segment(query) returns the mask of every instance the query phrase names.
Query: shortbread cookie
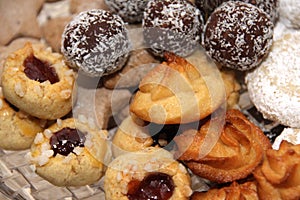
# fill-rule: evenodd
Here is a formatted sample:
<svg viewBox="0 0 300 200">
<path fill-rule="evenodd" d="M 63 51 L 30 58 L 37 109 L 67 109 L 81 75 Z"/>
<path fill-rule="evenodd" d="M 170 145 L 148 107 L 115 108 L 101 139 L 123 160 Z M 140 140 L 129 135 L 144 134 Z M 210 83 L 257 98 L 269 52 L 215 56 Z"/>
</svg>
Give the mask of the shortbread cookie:
<svg viewBox="0 0 300 200">
<path fill-rule="evenodd" d="M 250 98 L 256 107 L 263 115 L 266 118 L 294 128 L 300 128 L 300 57 L 298 56 L 300 53 L 300 31 L 286 34 L 274 42 L 269 55 L 261 65 L 256 69 L 247 74 L 246 79 L 247 86 Z"/>
<path fill-rule="evenodd" d="M 159 199 L 182 200 L 187 200 L 192 193 L 190 177 L 184 166 L 175 160 L 173 158 L 172 154 L 161 148 L 150 147 L 143 150 L 122 155 L 113 160 L 109 165 L 105 174 L 104 187 L 106 199 L 113 200 L 149 199 Z"/>
<path fill-rule="evenodd" d="M 44 0 L 25 0 L 27 1 L 19 0 L 14 0 L 12 1 L 0 1 L 0 10 L 1 16 L 0 25 L 1 29 L 0 36 L 0 44 L 5 45 L 9 43 L 12 40 L 17 37 L 23 36 L 39 38 L 41 37 L 41 31 L 37 20 L 37 16 L 43 4 Z"/>
<path fill-rule="evenodd" d="M 49 49 L 45 49 L 34 46 L 28 43 L 23 48 L 11 54 L 7 59 L 5 63 L 2 78 L 3 93 L 6 99 L 21 110 L 33 116 L 43 119 L 56 119 L 62 117 L 70 112 L 72 108 L 72 98 L 75 74 L 64 62 L 62 55 L 56 53 L 52 53 Z"/>
<path fill-rule="evenodd" d="M 134 152 L 149 147 L 153 144 L 153 140 L 149 134 L 145 123 L 141 120 L 137 118 L 133 115 L 129 115 L 120 125 L 118 128 L 117 132 L 114 134 L 112 142 L 112 149 L 114 157 L 116 157 L 122 154 L 129 152 Z"/>
<path fill-rule="evenodd" d="M 73 118 L 69 118 L 64 120 L 57 120 L 57 123 L 51 126 L 43 132 L 37 134 L 31 149 L 29 156 L 30 161 L 34 165 L 36 173 L 47 180 L 51 183 L 58 186 L 80 186 L 94 183 L 100 179 L 104 174 L 107 165 L 111 158 L 111 154 L 108 146 L 107 135 L 108 135 L 107 131 L 98 130 L 95 125 L 82 122 Z"/>
<path fill-rule="evenodd" d="M 0 127 L 0 148 L 8 150 L 21 150 L 28 149 L 31 145 L 37 133 L 42 131 L 44 125 L 46 121 L 44 120 L 40 120 L 25 113 L 21 111 L 14 107 L 6 101 L 2 94 L 2 89 L 0 86 L 0 122 L 1 120 Z"/>
<path fill-rule="evenodd" d="M 130 107 L 131 112 L 132 112 L 140 118 L 146 121 L 153 122 L 159 124 L 179 124 L 197 121 L 206 117 L 219 108 L 222 103 L 226 103 L 227 96 L 226 87 L 231 87 L 233 84 L 224 84 L 225 81 L 229 81 L 231 79 L 223 79 L 221 74 L 216 66 L 203 51 L 200 51 L 197 58 L 196 67 L 184 59 L 173 54 L 167 53 L 165 55 L 167 61 L 157 66 L 146 75 L 142 80 L 139 87 L 139 90 L 134 97 Z"/>
</svg>

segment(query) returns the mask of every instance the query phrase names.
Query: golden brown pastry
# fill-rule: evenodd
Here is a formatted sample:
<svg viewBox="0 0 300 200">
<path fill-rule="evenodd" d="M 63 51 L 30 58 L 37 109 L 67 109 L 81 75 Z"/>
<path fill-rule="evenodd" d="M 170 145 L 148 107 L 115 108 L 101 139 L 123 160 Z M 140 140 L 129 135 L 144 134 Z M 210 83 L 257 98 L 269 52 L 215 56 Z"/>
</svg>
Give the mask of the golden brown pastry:
<svg viewBox="0 0 300 200">
<path fill-rule="evenodd" d="M 230 186 L 221 188 L 219 189 L 211 189 L 206 192 L 194 192 L 192 196 L 191 195 L 191 200 L 259 200 L 257 192 L 257 188 L 255 183 L 253 182 L 248 182 L 241 184 L 236 183 L 238 182 L 233 182 Z"/>
<path fill-rule="evenodd" d="M 177 155 L 179 160 L 184 161 L 189 168 L 197 175 L 219 183 L 229 182 L 247 177 L 259 165 L 263 158 L 264 151 L 272 146 L 268 139 L 259 128 L 253 124 L 238 110 L 229 110 L 226 114 L 225 120 L 224 122 L 219 118 L 212 119 L 203 125 L 198 131 L 194 130 L 185 131 L 185 132 L 174 139 L 178 147 Z M 216 124 L 220 129 L 216 128 Z"/>
<path fill-rule="evenodd" d="M 81 186 L 94 183 L 100 179 L 103 176 L 107 166 L 111 159 L 111 154 L 107 140 L 108 134 L 106 130 L 98 130 L 95 125 L 72 118 L 68 118 L 64 120 L 56 120 L 58 121 L 42 132 L 37 134 L 31 147 L 31 150 L 28 156 L 32 165 L 34 166 L 36 173 L 56 186 Z"/>
<path fill-rule="evenodd" d="M 149 134 L 149 133 L 143 121 L 137 118 L 133 115 L 129 115 L 126 119 L 124 119 L 118 128 L 117 132 L 114 135 L 112 142 L 112 148 L 113 156 L 116 157 L 127 152 L 132 152 L 144 149 L 145 148 L 149 147 L 153 144 L 153 140 Z"/>
<path fill-rule="evenodd" d="M 121 200 L 144 199 L 158 199 L 181 200 L 188 200 L 191 194 L 192 194 L 190 177 L 185 167 L 179 162 L 175 160 L 170 152 L 158 147 L 149 147 L 139 151 L 127 153 L 119 156 L 110 163 L 105 174 L 104 185 L 105 194 L 107 200 Z"/>
<path fill-rule="evenodd" d="M 258 184 L 258 190 L 259 198 L 263 200 L 275 199 L 278 200 L 300 200 L 300 145 L 294 145 L 285 141 L 283 141 L 280 146 L 279 150 L 269 149 L 266 152 L 266 156 L 261 166 L 254 171 L 254 176 Z"/>
<path fill-rule="evenodd" d="M 130 107 L 130 110 L 140 118 L 146 121 L 153 122 L 159 124 L 177 124 L 197 121 L 206 117 L 218 108 L 221 104 L 226 102 L 228 94 L 225 92 L 231 90 L 226 88 L 227 86 L 232 87 L 232 84 L 223 84 L 227 81 L 231 81 L 231 79 L 223 79 L 221 74 L 215 64 L 208 58 L 204 52 L 201 52 L 197 61 L 197 67 L 193 65 L 183 58 L 182 58 L 171 53 L 165 53 L 165 57 L 166 61 L 158 65 L 143 78 L 139 86 L 139 90 L 136 94 Z"/>
<path fill-rule="evenodd" d="M 75 78 L 75 72 L 66 65 L 61 54 L 51 52 L 51 50 L 30 43 L 26 43 L 24 47 L 16 51 L 8 56 L 4 65 L 4 70 L 2 76 L 2 83 L 3 93 L 6 99 L 21 110 L 31 115 L 41 119 L 49 119 L 51 120 L 63 117 L 71 111 L 73 99 L 72 100 Z"/>
</svg>

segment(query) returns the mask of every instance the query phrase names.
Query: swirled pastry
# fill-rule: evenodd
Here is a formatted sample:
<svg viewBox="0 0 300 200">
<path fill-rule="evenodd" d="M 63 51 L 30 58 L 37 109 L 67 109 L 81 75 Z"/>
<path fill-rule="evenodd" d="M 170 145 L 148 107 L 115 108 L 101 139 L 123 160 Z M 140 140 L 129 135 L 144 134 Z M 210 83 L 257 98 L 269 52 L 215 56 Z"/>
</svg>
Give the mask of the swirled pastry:
<svg viewBox="0 0 300 200">
<path fill-rule="evenodd" d="M 165 53 L 166 62 L 158 65 L 145 76 L 140 83 L 139 90 L 136 94 L 130 107 L 130 110 L 140 118 L 146 121 L 153 122 L 159 124 L 177 124 L 197 121 L 206 117 L 218 108 L 222 103 L 226 102 L 227 97 L 226 88 L 233 85 L 231 84 L 223 84 L 227 81 L 231 81 L 231 79 L 224 79 L 213 61 L 212 62 L 202 50 L 197 61 L 197 66 L 195 66 L 183 58 L 170 53 Z"/>
<path fill-rule="evenodd" d="M 206 192 L 194 192 L 192 196 L 191 195 L 191 200 L 241 200 L 259 200 L 257 192 L 257 188 L 255 183 L 253 182 L 248 182 L 241 184 L 236 183 L 238 182 L 233 182 L 230 186 L 221 188 L 219 189 L 211 189 Z"/>
<path fill-rule="evenodd" d="M 211 120 L 206 123 L 198 130 L 189 130 L 178 136 L 174 139 L 178 147 L 177 155 L 181 161 L 184 161 L 189 168 L 197 175 L 219 183 L 229 182 L 247 177 L 259 165 L 263 158 L 264 151 L 269 148 L 272 148 L 270 142 L 260 129 L 253 124 L 238 110 L 229 110 L 226 114 L 224 122 L 219 117 Z M 219 125 L 219 129 L 215 128 Z"/>
<path fill-rule="evenodd" d="M 266 157 L 263 162 L 261 166 L 254 171 L 254 176 L 258 184 L 258 192 L 260 199 L 265 200 L 273 199 L 284 200 L 295 200 L 300 199 L 300 145 L 294 145 L 285 141 L 283 141 L 280 146 L 279 150 L 268 149 L 266 153 Z"/>
</svg>

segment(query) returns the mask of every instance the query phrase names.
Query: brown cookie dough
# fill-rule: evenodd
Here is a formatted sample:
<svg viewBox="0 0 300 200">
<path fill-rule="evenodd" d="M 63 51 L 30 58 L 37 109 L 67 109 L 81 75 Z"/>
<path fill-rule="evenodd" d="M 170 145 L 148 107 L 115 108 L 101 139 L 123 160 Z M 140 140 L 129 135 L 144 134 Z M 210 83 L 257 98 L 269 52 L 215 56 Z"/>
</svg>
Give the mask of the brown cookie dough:
<svg viewBox="0 0 300 200">
<path fill-rule="evenodd" d="M 20 36 L 27 36 L 31 37 L 40 38 L 41 36 L 41 31 L 37 20 L 37 16 L 43 4 L 44 0 L 13 0 L 11 1 L 0 1 L 0 14 L 1 12 L 0 25 L 1 29 L 0 34 L 0 44 L 5 45 L 9 43 L 13 39 Z"/>
<path fill-rule="evenodd" d="M 42 35 L 43 37 L 50 46 L 52 47 L 53 51 L 58 52 L 60 52 L 61 46 L 61 39 L 64 28 L 66 25 L 72 18 L 71 16 L 67 16 L 65 17 L 60 17 L 49 19 L 42 27 Z"/>
<path fill-rule="evenodd" d="M 104 1 L 105 0 L 84 0 L 86 1 L 78 0 L 71 0 L 70 3 L 70 11 L 72 14 L 76 14 L 81 12 L 84 11 L 91 9 L 98 9 L 109 10 L 107 6 Z"/>
<path fill-rule="evenodd" d="M 5 99 L 2 94 L 2 89 L 0 86 L 0 122 L 1 120 L 0 127 L 0 148 L 7 150 L 22 150 L 26 149 L 30 147 L 37 133 L 42 131 L 44 125 L 46 121 L 40 120 L 29 115 L 11 106 Z"/>
<path fill-rule="evenodd" d="M 125 66 L 119 71 L 110 75 L 106 76 L 103 77 L 104 81 L 104 85 L 105 87 L 110 89 L 117 88 L 122 88 L 137 87 L 143 76 L 145 76 L 145 74 L 149 72 L 159 61 L 152 56 L 146 49 L 138 49 L 140 50 L 135 50 L 131 52 L 128 60 Z"/>
<path fill-rule="evenodd" d="M 36 173 L 47 180 L 51 183 L 58 186 L 80 186 L 94 183 L 100 179 L 104 174 L 107 165 L 111 159 L 111 154 L 107 142 L 107 131 L 97 129 L 96 126 L 71 118 L 56 121 L 58 122 L 51 126 L 43 132 L 37 134 L 28 157 L 35 168 Z"/>
<path fill-rule="evenodd" d="M 148 199 L 146 194 L 141 191 L 144 189 L 158 199 L 161 199 L 160 195 L 162 194 L 168 196 L 170 200 L 187 200 L 192 193 L 190 177 L 185 167 L 174 159 L 171 153 L 163 149 L 154 147 L 150 147 L 140 151 L 124 154 L 113 160 L 109 165 L 105 174 L 104 187 L 106 199 L 113 200 L 128 200 L 129 194 L 134 199 Z M 168 189 L 170 190 L 163 192 L 161 187 L 165 186 L 166 191 Z M 149 180 L 152 180 L 153 185 L 148 183 Z M 158 184 L 159 181 L 162 184 Z"/>
<path fill-rule="evenodd" d="M 48 49 L 44 49 L 27 43 L 23 48 L 11 54 L 7 59 L 4 65 L 4 70 L 2 76 L 2 81 L 3 93 L 6 99 L 21 110 L 33 116 L 43 119 L 55 119 L 60 118 L 69 113 L 72 108 L 72 97 L 74 88 L 75 73 L 64 62 L 62 55 L 52 52 Z"/>
</svg>

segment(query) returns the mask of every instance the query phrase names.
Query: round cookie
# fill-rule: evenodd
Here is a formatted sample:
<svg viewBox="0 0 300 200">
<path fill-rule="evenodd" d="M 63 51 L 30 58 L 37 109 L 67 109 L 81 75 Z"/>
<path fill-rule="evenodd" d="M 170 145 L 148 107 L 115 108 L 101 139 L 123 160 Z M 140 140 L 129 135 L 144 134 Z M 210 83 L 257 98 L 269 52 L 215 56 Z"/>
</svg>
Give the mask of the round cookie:
<svg viewBox="0 0 300 200">
<path fill-rule="evenodd" d="M 51 183 L 57 186 L 81 186 L 94 183 L 100 179 L 105 174 L 106 166 L 111 159 L 111 155 L 107 141 L 107 131 L 99 130 L 93 125 L 81 121 L 73 118 L 69 118 L 64 120 L 59 120 L 43 132 L 37 134 L 28 157 L 34 166 L 36 173 L 47 180 Z"/>
<path fill-rule="evenodd" d="M 166 1 L 154 0 L 150 0 L 147 5 L 144 12 L 143 24 L 143 33 L 146 44 L 152 51 L 156 55 L 162 56 L 164 51 L 169 51 L 181 56 L 186 56 L 190 54 L 198 47 L 201 40 L 201 36 L 203 29 L 204 24 L 202 16 L 200 10 L 196 8 L 193 4 L 188 1 L 182 0 L 170 0 Z"/>
<path fill-rule="evenodd" d="M 0 122 L 1 120 L 0 127 L 0 148 L 7 150 L 21 150 L 28 149 L 31 145 L 37 133 L 43 131 L 43 126 L 46 121 L 40 120 L 29 115 L 13 107 L 7 102 L 3 96 L 2 92 L 2 88 L 0 86 Z"/>
<path fill-rule="evenodd" d="M 16 51 L 9 56 L 6 60 L 2 77 L 3 94 L 8 101 L 21 110 L 31 115 L 41 119 L 55 119 L 60 118 L 69 113 L 72 108 L 72 97 L 75 78 L 75 73 L 64 62 L 62 55 L 52 52 L 48 49 L 26 43 L 26 44 L 23 48 Z"/>
<path fill-rule="evenodd" d="M 142 120 L 159 124 L 178 124 L 196 122 L 208 116 L 218 109 L 221 105 L 225 105 L 227 99 L 238 90 L 235 79 L 229 74 L 222 74 L 212 60 L 206 55 L 204 50 L 202 49 L 197 51 L 186 59 L 172 54 L 165 54 L 166 61 L 153 68 L 140 82 L 139 89 L 135 95 L 130 105 L 130 111 Z"/>
<path fill-rule="evenodd" d="M 145 126 L 145 122 L 137 118 L 133 115 L 130 115 L 124 119 L 118 128 L 117 132 L 114 134 L 112 142 L 112 148 L 113 156 L 116 157 L 125 153 L 129 152 L 133 152 L 149 147 L 153 144 L 153 140 L 149 134 L 149 132 Z"/>
<path fill-rule="evenodd" d="M 273 23 L 265 12 L 251 4 L 238 1 L 229 1 L 224 3 L 216 9 L 214 11 L 210 16 L 205 26 L 204 35 L 204 46 L 208 54 L 216 61 L 224 66 L 242 71 L 249 70 L 259 65 L 268 52 L 272 44 L 273 38 L 273 31 L 274 27 Z"/>
<path fill-rule="evenodd" d="M 300 28 L 300 4 L 298 1 L 292 0 L 280 0 L 279 7 L 280 19 L 286 26 L 291 28 L 298 29 Z"/>
<path fill-rule="evenodd" d="M 117 15 L 115 15 L 107 11 L 99 9 L 92 9 L 94 10 L 83 11 L 73 18 L 67 25 L 64 30 L 62 37 L 61 52 L 63 53 L 67 60 L 73 67 L 81 69 L 86 75 L 94 77 L 105 75 L 112 73 L 120 69 L 126 61 L 131 48 L 131 44 L 128 37 L 128 32 L 122 19 Z"/>
<path fill-rule="evenodd" d="M 125 22 L 132 23 L 138 23 L 142 21 L 143 17 L 143 13 L 146 6 L 148 2 L 148 0 L 142 0 L 144 1 L 138 0 L 105 0 L 106 5 L 107 5 L 112 12 L 119 15 Z"/>
<path fill-rule="evenodd" d="M 266 12 L 270 17 L 273 22 L 277 21 L 278 13 L 279 1 L 277 0 L 254 0 L 256 1 L 250 0 L 233 0 L 236 1 L 241 1 L 243 2 L 252 4 Z M 229 1 L 227 0 L 196 0 L 195 3 L 197 7 L 201 10 L 204 15 L 204 18 L 207 19 L 214 10 L 223 3 Z"/>
<path fill-rule="evenodd" d="M 188 199 L 192 192 L 191 187 L 190 189 L 191 183 L 188 172 L 182 164 L 173 159 L 172 154 L 162 148 L 149 147 L 140 151 L 124 154 L 116 158 L 110 163 L 106 172 L 104 182 L 104 188 L 106 196 L 106 199 L 115 200 L 146 199 L 168 199 L 172 200 L 183 199 Z"/>
<path fill-rule="evenodd" d="M 270 120 L 276 121 L 284 125 L 296 128 L 300 128 L 300 67 L 299 69 L 300 61 L 300 52 L 299 48 L 300 44 L 300 32 L 292 32 L 284 35 L 279 39 L 274 42 L 270 54 L 260 66 L 246 75 L 246 82 L 250 98 L 258 110 L 262 113 L 264 117 Z"/>
</svg>

